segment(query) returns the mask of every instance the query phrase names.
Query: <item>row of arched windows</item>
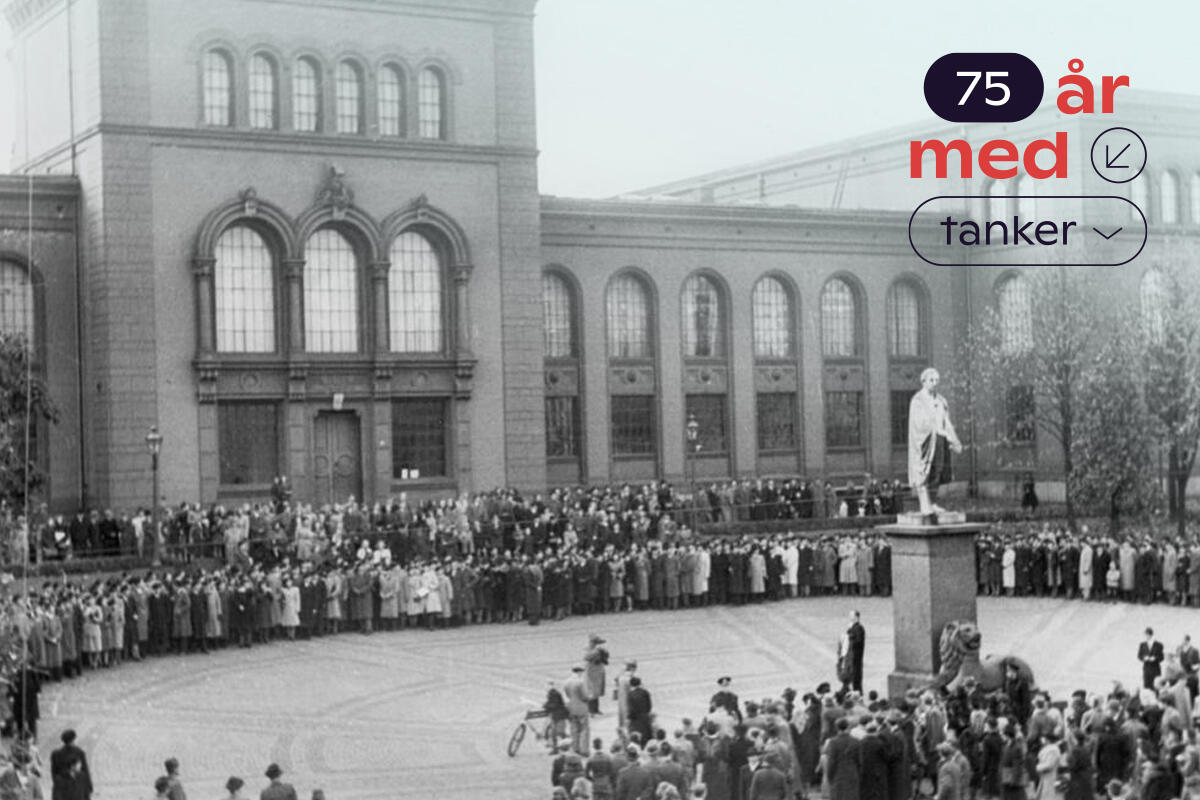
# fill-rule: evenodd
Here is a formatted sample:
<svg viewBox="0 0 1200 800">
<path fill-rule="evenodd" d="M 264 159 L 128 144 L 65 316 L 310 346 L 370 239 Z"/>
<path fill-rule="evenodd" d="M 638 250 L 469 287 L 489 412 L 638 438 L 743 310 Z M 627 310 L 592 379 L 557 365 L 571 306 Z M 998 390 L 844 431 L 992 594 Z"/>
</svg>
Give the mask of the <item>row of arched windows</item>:
<svg viewBox="0 0 1200 800">
<path fill-rule="evenodd" d="M 215 350 L 225 353 L 270 353 L 279 350 L 276 322 L 278 260 L 265 238 L 249 223 L 238 223 L 226 229 L 216 242 L 213 276 L 215 303 Z M 360 317 L 362 258 L 349 239 L 335 227 L 322 227 L 311 234 L 304 247 L 303 290 L 304 347 L 308 353 L 354 353 L 362 348 Z M 420 232 L 409 230 L 399 233 L 391 243 L 387 283 L 389 340 L 385 349 L 405 353 L 439 353 L 445 349 L 443 258 L 432 242 Z"/>
<path fill-rule="evenodd" d="M 1175 170 L 1165 170 L 1152 177 L 1144 171 L 1130 183 L 1130 198 L 1141 210 L 1148 221 L 1168 225 L 1186 224 L 1191 225 L 1200 225 L 1200 171 L 1191 173 L 1185 195 L 1183 181 Z M 1138 218 L 1137 212 L 1131 210 L 1133 217 Z"/>
<path fill-rule="evenodd" d="M 244 126 L 260 130 L 288 129 L 299 132 L 333 132 L 341 134 L 374 134 L 385 137 L 415 137 L 434 140 L 448 138 L 447 70 L 439 65 L 425 65 L 412 71 L 398 59 L 386 59 L 372 71 L 356 58 L 341 58 L 330 69 L 314 55 L 302 54 L 285 66 L 275 54 L 263 50 L 251 52 L 245 64 L 245 80 L 241 79 L 233 49 L 222 44 L 204 49 L 201 67 L 202 120 L 205 125 L 224 127 Z M 410 131 L 408 103 L 415 96 L 416 123 Z M 237 99 L 243 85 L 247 100 L 243 111 Z M 290 103 L 290 114 L 284 119 L 284 91 Z M 325 85 L 332 85 L 332 97 L 326 95 Z"/>
<path fill-rule="evenodd" d="M 612 359 L 644 359 L 653 357 L 653 293 L 647 278 L 628 270 L 613 277 L 606 290 L 607 354 Z M 724 358 L 728 351 L 726 318 L 727 298 L 715 279 L 698 272 L 685 279 L 680 296 L 684 356 L 698 358 Z M 796 317 L 794 291 L 779 277 L 768 275 L 759 279 L 751 293 L 754 356 L 759 359 L 789 359 L 796 354 Z M 862 357 L 863 306 L 860 289 L 847 278 L 833 277 L 822 288 L 820 304 L 823 356 L 834 358 Z M 898 279 L 889 290 L 887 300 L 889 354 L 894 357 L 920 357 L 925 355 L 925 288 L 913 277 Z M 544 342 L 546 358 L 560 358 L 576 355 L 573 293 L 566 279 L 556 271 L 547 271 L 543 279 Z"/>
</svg>

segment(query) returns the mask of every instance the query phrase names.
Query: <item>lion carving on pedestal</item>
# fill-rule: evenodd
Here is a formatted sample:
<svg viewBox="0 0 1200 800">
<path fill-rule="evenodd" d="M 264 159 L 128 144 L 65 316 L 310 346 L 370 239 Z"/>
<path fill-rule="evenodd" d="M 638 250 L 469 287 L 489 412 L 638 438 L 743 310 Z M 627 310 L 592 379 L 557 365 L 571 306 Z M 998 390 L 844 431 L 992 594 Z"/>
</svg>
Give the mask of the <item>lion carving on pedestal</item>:
<svg viewBox="0 0 1200 800">
<path fill-rule="evenodd" d="M 933 687 L 950 692 L 956 691 L 966 678 L 973 677 L 981 689 L 989 693 L 1004 688 L 1007 666 L 1014 664 L 1031 687 L 1035 686 L 1033 672 L 1027 662 L 1015 656 L 988 656 L 981 660 L 980 651 L 982 636 L 974 622 L 952 621 L 943 628 L 940 640 L 940 670 L 933 683 Z"/>
</svg>

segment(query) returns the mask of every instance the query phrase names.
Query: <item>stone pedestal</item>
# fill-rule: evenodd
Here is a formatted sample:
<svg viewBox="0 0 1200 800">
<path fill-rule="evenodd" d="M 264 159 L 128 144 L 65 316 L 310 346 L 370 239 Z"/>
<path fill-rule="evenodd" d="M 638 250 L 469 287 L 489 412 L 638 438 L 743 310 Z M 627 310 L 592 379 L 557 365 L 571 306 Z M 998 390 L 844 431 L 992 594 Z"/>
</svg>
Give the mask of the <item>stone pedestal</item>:
<svg viewBox="0 0 1200 800">
<path fill-rule="evenodd" d="M 907 689 L 928 684 L 940 668 L 939 643 L 942 629 L 950 621 L 959 620 L 976 622 L 976 592 L 975 537 L 986 526 L 976 523 L 943 524 L 899 524 L 883 526 L 877 529 L 889 537 L 892 553 L 893 619 L 895 650 L 895 668 L 888 678 L 888 695 L 894 699 L 902 697 Z"/>
</svg>

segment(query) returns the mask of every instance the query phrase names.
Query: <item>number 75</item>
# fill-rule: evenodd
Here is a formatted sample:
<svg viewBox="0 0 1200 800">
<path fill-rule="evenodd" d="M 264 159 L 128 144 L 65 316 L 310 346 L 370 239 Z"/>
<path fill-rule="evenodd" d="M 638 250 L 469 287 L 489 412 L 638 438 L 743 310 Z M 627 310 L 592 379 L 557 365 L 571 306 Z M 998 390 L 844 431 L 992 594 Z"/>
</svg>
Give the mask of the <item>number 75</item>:
<svg viewBox="0 0 1200 800">
<path fill-rule="evenodd" d="M 960 71 L 955 74 L 959 77 L 966 77 L 971 78 L 971 82 L 958 102 L 959 107 L 965 105 L 981 78 L 985 76 L 984 100 L 988 105 L 999 106 L 1004 105 L 1010 98 L 1010 91 L 1007 85 L 994 79 L 1002 77 L 1007 78 L 1009 74 L 1007 71 L 997 72 Z M 987 96 L 987 92 L 993 88 L 998 89 L 1002 92 L 1002 98 L 994 100 Z"/>
</svg>

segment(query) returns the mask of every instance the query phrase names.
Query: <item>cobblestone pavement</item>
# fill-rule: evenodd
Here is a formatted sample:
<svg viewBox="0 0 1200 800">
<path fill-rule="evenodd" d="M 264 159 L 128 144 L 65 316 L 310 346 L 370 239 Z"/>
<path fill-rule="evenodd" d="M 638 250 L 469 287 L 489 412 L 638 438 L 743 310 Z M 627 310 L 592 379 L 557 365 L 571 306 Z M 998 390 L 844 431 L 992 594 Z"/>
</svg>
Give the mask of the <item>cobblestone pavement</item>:
<svg viewBox="0 0 1200 800">
<path fill-rule="evenodd" d="M 788 685 L 803 691 L 832 676 L 836 643 L 851 607 L 860 607 L 867 633 L 865 684 L 882 688 L 892 664 L 891 603 L 887 599 L 831 597 L 751 606 L 592 616 L 532 627 L 524 624 L 490 625 L 445 631 L 357 634 L 186 657 L 168 657 L 99 672 L 43 690 L 42 751 L 47 755 L 62 728 L 75 726 L 89 755 L 100 798 L 149 798 L 165 757 L 178 756 L 185 788 L 193 798 L 218 797 L 229 774 L 241 775 L 256 798 L 267 763 L 278 762 L 303 799 L 322 787 L 330 800 L 396 800 L 403 798 L 535 800 L 548 796 L 548 759 L 530 738 L 516 758 L 507 758 L 504 748 L 528 698 L 540 700 L 546 678 L 563 679 L 582 654 L 589 632 L 605 635 L 615 671 L 626 657 L 635 657 L 661 721 L 671 728 L 682 716 L 700 716 L 720 674 L 730 674 L 742 699 L 776 694 Z M 1194 610 L 1030 599 L 982 600 L 978 603 L 984 653 L 1017 653 L 1033 663 L 1039 684 L 1060 695 L 1078 687 L 1106 691 L 1115 677 L 1135 685 L 1141 672 L 1133 655 L 1145 624 L 1152 624 L 1169 649 L 1187 632 L 1200 636 L 1200 619 Z M 606 698 L 592 732 L 608 741 L 616 725 L 613 702 Z"/>
</svg>

